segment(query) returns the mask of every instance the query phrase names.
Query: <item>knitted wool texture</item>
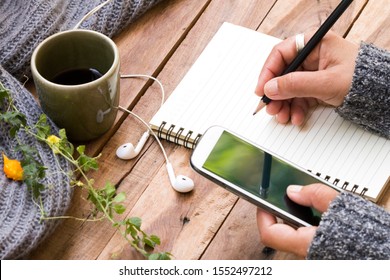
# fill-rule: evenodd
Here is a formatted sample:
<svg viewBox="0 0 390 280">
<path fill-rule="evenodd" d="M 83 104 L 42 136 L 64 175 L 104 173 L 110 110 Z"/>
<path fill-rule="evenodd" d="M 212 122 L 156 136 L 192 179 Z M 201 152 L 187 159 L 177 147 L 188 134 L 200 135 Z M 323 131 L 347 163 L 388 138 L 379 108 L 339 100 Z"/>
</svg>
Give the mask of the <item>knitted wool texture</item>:
<svg viewBox="0 0 390 280">
<path fill-rule="evenodd" d="M 362 43 L 360 47 L 359 53 L 356 61 L 356 65 L 351 88 L 342 105 L 336 109 L 336 112 L 343 117 L 353 122 L 358 124 L 367 130 L 381 135 L 390 139 L 390 95 L 389 91 L 390 85 L 390 52 L 376 47 L 370 44 Z"/>
<path fill-rule="evenodd" d="M 319 227 L 309 249 L 307 259 L 346 260 L 361 260 L 365 259 L 380 260 L 378 259 L 386 260 L 390 259 L 390 214 L 382 208 L 355 195 L 348 193 L 341 193 L 331 204 L 327 212 L 323 216 Z"/>
<path fill-rule="evenodd" d="M 19 81 L 25 80 L 25 76 L 30 77 L 30 60 L 33 51 L 39 43 L 49 36 L 60 31 L 71 29 L 93 8 L 104 1 L 100 0 L 91 0 L 87 1 L 75 0 L 64 1 L 60 0 L 34 0 L 30 1 L 16 0 L 0 0 L 0 82 L 10 91 L 18 109 L 27 116 L 28 124 L 32 125 L 37 121 L 42 111 L 31 95 L 22 85 Z M 32 195 L 24 184 L 7 179 L 2 171 L 4 158 L 0 157 L 0 259 L 12 259 L 23 258 L 53 231 L 58 222 L 52 221 L 41 221 L 39 209 L 32 200 Z M 42 194 L 42 202 L 46 213 L 50 216 L 62 216 L 69 207 L 72 192 L 69 186 L 69 181 L 59 170 L 69 170 L 70 166 L 64 161 L 56 161 L 50 149 L 23 133 L 19 133 L 18 138 L 25 144 L 35 147 L 38 151 L 41 164 L 48 168 L 43 184 L 51 187 L 46 189 Z M 101 32 L 111 37 L 119 32 L 136 18 L 160 0 L 115 0 L 97 12 L 94 16 L 83 22 L 80 28 L 90 29 Z M 16 141 L 8 133 L 9 127 L 2 123 L 0 127 L 0 152 L 4 152 L 8 157 L 20 159 L 21 155 L 15 152 Z M 49 120 L 52 132 L 58 131 L 54 124 Z"/>
<path fill-rule="evenodd" d="M 0 259 L 20 258 L 25 254 L 32 250 L 42 239 L 49 235 L 57 224 L 54 220 L 41 222 L 40 218 L 41 214 L 37 206 L 33 200 L 31 193 L 24 184 L 5 178 L 3 171 L 3 160 L 1 157 L 0 164 L 1 169 L 0 174 Z M 51 150 L 40 143 L 33 137 L 24 133 L 20 132 L 18 136 L 22 143 L 30 146 L 38 150 L 39 158 L 40 163 L 47 167 L 44 183 L 48 187 L 41 193 L 42 203 L 47 215 L 52 216 L 62 216 L 70 203 L 72 191 L 69 187 L 69 180 L 60 170 L 66 171 L 70 169 L 69 165 L 64 160 L 56 161 Z M 12 96 L 19 111 L 28 116 L 27 121 L 30 126 L 36 123 L 42 113 L 36 103 L 31 94 L 25 90 L 21 84 L 0 67 L 0 79 L 4 86 L 12 91 Z M 11 138 L 9 132 L 9 127 L 2 122 L 0 125 L 0 151 L 4 153 L 11 158 L 22 159 L 22 154 L 14 152 L 17 142 L 15 138 Z M 53 133 L 57 130 L 54 124 L 50 122 L 51 130 Z"/>
</svg>

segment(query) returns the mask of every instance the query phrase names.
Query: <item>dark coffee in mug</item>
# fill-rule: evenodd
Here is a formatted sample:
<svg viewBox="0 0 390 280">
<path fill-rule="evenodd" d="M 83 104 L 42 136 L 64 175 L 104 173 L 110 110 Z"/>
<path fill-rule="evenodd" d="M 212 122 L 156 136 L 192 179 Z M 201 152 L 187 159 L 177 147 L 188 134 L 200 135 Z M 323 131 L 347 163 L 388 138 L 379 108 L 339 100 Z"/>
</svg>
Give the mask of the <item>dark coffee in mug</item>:
<svg viewBox="0 0 390 280">
<path fill-rule="evenodd" d="M 61 72 L 54 76 L 55 77 L 51 80 L 53 83 L 65 85 L 78 85 L 91 82 L 98 79 L 104 75 L 97 70 L 98 69 L 90 68 L 80 68 L 78 69 L 72 69 Z"/>
</svg>

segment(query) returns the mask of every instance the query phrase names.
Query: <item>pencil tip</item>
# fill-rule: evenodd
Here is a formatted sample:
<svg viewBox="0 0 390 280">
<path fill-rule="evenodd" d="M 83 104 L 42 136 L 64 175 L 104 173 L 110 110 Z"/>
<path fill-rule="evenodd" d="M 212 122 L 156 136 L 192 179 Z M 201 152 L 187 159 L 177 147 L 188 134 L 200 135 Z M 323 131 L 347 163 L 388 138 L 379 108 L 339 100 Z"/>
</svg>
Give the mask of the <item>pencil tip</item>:
<svg viewBox="0 0 390 280">
<path fill-rule="evenodd" d="M 255 115 L 268 104 L 264 103 L 266 102 L 260 101 L 254 113 L 253 112 L 253 116 Z"/>
</svg>

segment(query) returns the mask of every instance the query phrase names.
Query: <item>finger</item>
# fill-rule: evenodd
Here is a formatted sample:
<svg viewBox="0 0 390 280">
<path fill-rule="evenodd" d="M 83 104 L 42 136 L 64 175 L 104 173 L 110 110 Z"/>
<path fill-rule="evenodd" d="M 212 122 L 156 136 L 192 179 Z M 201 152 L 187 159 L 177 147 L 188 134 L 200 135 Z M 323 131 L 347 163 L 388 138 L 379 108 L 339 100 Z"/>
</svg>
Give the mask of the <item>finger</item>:
<svg viewBox="0 0 390 280">
<path fill-rule="evenodd" d="M 257 213 L 257 222 L 262 242 L 266 246 L 268 246 L 280 251 L 291 252 L 300 256 L 305 257 L 315 233 L 316 227 L 303 227 L 295 229 L 285 224 L 276 223 L 276 219 L 270 214 L 263 211 L 259 209 Z"/>
<path fill-rule="evenodd" d="M 266 60 L 260 73 L 255 91 L 256 94 L 260 96 L 264 95 L 264 85 L 270 80 L 280 75 L 289 63 L 293 60 L 296 55 L 295 37 L 291 37 L 274 46 Z"/>
<path fill-rule="evenodd" d="M 308 100 L 304 98 L 294 98 L 291 103 L 291 123 L 298 126 L 302 125 L 304 122 L 308 111 L 310 106 Z"/>
<path fill-rule="evenodd" d="M 328 70 L 323 70 L 321 71 L 302 71 L 292 72 L 283 76 L 275 78 L 266 83 L 264 87 L 264 92 L 271 100 L 283 100 L 298 97 L 313 97 L 325 101 L 329 100 L 329 90 L 325 91 L 323 88 L 332 89 L 335 81 L 333 72 Z M 317 87 L 320 83 L 321 87 Z"/>
<path fill-rule="evenodd" d="M 277 115 L 279 113 L 283 106 L 284 101 L 273 101 L 267 105 L 266 108 L 266 112 L 271 115 Z"/>
<path fill-rule="evenodd" d="M 287 194 L 290 199 L 297 203 L 301 205 L 312 207 L 322 212 L 324 212 L 328 209 L 330 202 L 334 200 L 339 193 L 334 189 L 323 184 L 316 183 L 318 184 L 313 184 L 306 186 L 300 186 L 292 185 L 287 188 Z"/>
<path fill-rule="evenodd" d="M 290 119 L 290 103 L 285 101 L 283 104 L 281 109 L 277 115 L 277 117 L 276 118 L 279 123 L 284 124 L 288 123 Z"/>
<path fill-rule="evenodd" d="M 292 124 L 299 126 L 303 124 L 305 120 L 310 107 L 314 106 L 318 103 L 316 99 L 312 98 L 295 98 L 289 103 L 283 100 L 275 100 L 268 104 L 266 108 L 267 113 L 271 115 L 283 115 L 287 113 L 287 111 L 283 112 L 281 110 L 285 110 L 286 102 L 290 107 L 289 117 L 285 116 L 280 119 L 276 119 L 280 122 L 284 123 L 291 119 Z"/>
<path fill-rule="evenodd" d="M 272 225 L 277 223 L 277 220 L 275 216 L 265 211 L 260 208 L 257 208 L 257 220 L 259 227 L 260 231 L 263 229 L 265 229 Z"/>
</svg>

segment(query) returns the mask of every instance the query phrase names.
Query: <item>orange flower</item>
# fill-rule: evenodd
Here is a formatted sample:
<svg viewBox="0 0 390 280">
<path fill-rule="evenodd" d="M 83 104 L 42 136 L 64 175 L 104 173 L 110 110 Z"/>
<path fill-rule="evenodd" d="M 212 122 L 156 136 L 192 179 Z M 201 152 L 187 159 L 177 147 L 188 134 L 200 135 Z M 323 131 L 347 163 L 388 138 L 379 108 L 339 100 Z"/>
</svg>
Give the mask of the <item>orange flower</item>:
<svg viewBox="0 0 390 280">
<path fill-rule="evenodd" d="M 5 174 L 7 178 L 17 181 L 23 180 L 23 169 L 19 160 L 9 159 L 3 152 L 4 167 L 3 169 Z"/>
</svg>

